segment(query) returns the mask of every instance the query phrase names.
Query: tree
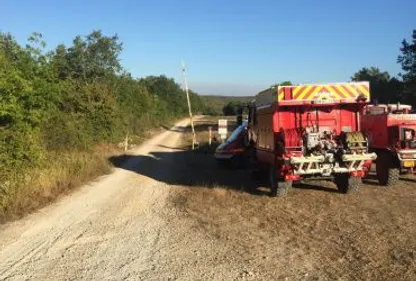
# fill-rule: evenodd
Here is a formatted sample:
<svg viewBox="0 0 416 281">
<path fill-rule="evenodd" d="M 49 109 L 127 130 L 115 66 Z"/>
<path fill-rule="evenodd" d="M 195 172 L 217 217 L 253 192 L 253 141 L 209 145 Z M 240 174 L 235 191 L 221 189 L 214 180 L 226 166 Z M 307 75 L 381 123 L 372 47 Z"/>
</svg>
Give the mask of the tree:
<svg viewBox="0 0 416 281">
<path fill-rule="evenodd" d="M 293 85 L 291 81 L 287 80 L 283 81 L 279 83 L 276 83 L 271 86 L 271 88 L 277 88 L 279 86 L 289 86 Z"/>
<path fill-rule="evenodd" d="M 412 34 L 412 39 L 410 43 L 405 39 L 402 42 L 401 53 L 398 57 L 397 61 L 401 64 L 403 72 L 401 75 L 403 79 L 404 87 L 403 92 L 405 101 L 411 103 L 412 105 L 416 105 L 416 28 Z"/>
<path fill-rule="evenodd" d="M 71 72 L 69 63 L 68 58 L 68 53 L 66 48 L 65 45 L 61 44 L 56 47 L 55 52 L 52 56 L 52 62 L 51 60 L 53 71 L 56 75 L 56 77 L 60 80 L 64 80 L 70 76 Z"/>
<path fill-rule="evenodd" d="M 277 86 L 289 86 L 293 85 L 291 81 L 285 80 L 287 81 L 282 81 L 282 82 L 277 84 Z"/>
<path fill-rule="evenodd" d="M 244 106 L 245 104 L 241 102 L 237 101 L 230 101 L 230 102 L 226 104 L 223 108 L 223 115 L 228 116 L 233 116 L 238 114 Z"/>
<path fill-rule="evenodd" d="M 167 113 L 171 114 L 171 116 L 175 116 L 187 113 L 186 97 L 184 92 L 181 88 L 180 85 L 175 82 L 174 79 L 166 77 L 164 74 L 159 76 L 149 76 L 145 78 L 140 79 L 140 83 L 146 87 L 151 94 L 155 95 L 158 100 L 160 100 L 160 105 L 165 107 L 167 109 Z"/>
<path fill-rule="evenodd" d="M 0 160 L 0 183 L 7 173 L 9 173 L 15 169 L 20 168 L 22 164 L 31 165 L 42 156 L 42 147 L 39 142 L 40 136 L 39 129 L 39 125 L 42 121 L 50 105 L 48 92 L 43 87 L 48 80 L 46 74 L 46 60 L 39 49 L 32 45 L 22 48 L 10 34 L 0 33 Z"/>
<path fill-rule="evenodd" d="M 389 73 L 381 70 L 376 67 L 364 67 L 354 74 L 351 78 L 352 81 L 370 81 L 370 91 L 372 100 L 381 103 L 387 103 L 396 102 L 401 100 L 401 85 L 400 81 L 395 78 L 391 78 Z"/>
<path fill-rule="evenodd" d="M 67 63 L 63 65 L 64 69 L 59 69 L 60 72 L 66 73 L 67 71 L 66 67 L 68 67 L 71 75 L 74 79 L 79 79 L 86 83 L 93 81 L 99 78 L 103 78 L 108 75 L 114 75 L 119 73 L 122 69 L 119 60 L 119 56 L 122 49 L 122 44 L 117 35 L 111 36 L 105 36 L 99 31 L 94 31 L 84 38 L 80 36 L 76 36 L 71 47 L 67 49 L 66 54 L 62 51 L 62 46 L 58 46 L 55 58 L 55 60 L 60 61 L 62 56 L 66 57 Z"/>
</svg>

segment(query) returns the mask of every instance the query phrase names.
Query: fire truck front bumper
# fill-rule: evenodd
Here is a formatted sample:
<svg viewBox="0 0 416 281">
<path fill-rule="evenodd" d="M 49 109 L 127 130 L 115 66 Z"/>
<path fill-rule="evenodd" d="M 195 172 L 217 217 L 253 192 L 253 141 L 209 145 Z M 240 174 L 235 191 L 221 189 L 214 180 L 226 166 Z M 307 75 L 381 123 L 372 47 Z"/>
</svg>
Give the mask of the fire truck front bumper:
<svg viewBox="0 0 416 281">
<path fill-rule="evenodd" d="M 402 150 L 397 153 L 397 154 L 400 164 L 402 168 L 414 168 L 416 165 L 416 150 Z"/>
<path fill-rule="evenodd" d="M 311 175 L 330 176 L 334 174 L 343 173 L 347 173 L 354 174 L 358 172 L 364 171 L 366 173 L 371 165 L 372 161 L 376 159 L 377 155 L 374 153 L 362 153 L 358 154 L 346 154 L 342 156 L 342 164 L 337 162 L 332 154 L 324 156 L 323 155 L 317 156 L 310 156 L 290 157 L 290 163 L 294 168 L 293 173 L 296 175 Z"/>
</svg>

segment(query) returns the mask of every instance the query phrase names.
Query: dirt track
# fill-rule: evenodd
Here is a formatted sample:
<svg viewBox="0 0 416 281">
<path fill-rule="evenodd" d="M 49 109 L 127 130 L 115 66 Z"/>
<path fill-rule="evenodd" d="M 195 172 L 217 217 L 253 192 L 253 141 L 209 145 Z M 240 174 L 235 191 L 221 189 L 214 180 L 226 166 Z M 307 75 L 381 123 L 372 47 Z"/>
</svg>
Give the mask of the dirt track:
<svg viewBox="0 0 416 281">
<path fill-rule="evenodd" d="M 0 280 L 89 280 L 93 279 L 118 280 L 345 280 L 416 280 L 416 185 L 413 179 L 405 179 L 394 189 L 380 189 L 369 182 L 357 196 L 347 196 L 336 193 L 333 184 L 326 182 L 294 188 L 286 199 L 269 198 L 261 186 L 254 192 L 250 191 L 254 184 L 243 171 L 229 171 L 218 169 L 209 153 L 192 153 L 183 149 L 184 132 L 187 121 L 183 121 L 174 128 L 150 140 L 124 159 L 111 159 L 119 168 L 112 174 L 102 178 L 54 204 L 22 220 L 3 226 L 0 232 Z M 206 122 L 200 121 L 197 127 L 203 130 Z"/>
<path fill-rule="evenodd" d="M 185 243 L 177 244 L 186 237 L 175 220 L 176 214 L 165 207 L 169 189 L 169 185 L 128 170 L 141 166 L 161 176 L 169 177 L 170 169 L 161 169 L 165 163 L 155 163 L 144 157 L 151 151 L 170 152 L 169 146 L 174 146 L 180 138 L 183 127 L 188 121 L 182 121 L 173 130 L 165 132 L 142 145 L 134 154 L 139 156 L 134 157 L 123 164 L 124 169 L 118 169 L 112 174 L 102 178 L 54 204 L 24 219 L 4 226 L 0 232 L 0 280 L 71 280 L 76 279 L 83 280 L 102 279 L 109 280 L 136 279 L 156 280 L 172 278 L 180 276 L 187 277 L 188 268 L 183 265 L 190 259 L 183 259 Z M 164 158 L 161 162 L 171 163 L 171 159 Z M 193 237 L 184 242 L 192 245 Z"/>
</svg>

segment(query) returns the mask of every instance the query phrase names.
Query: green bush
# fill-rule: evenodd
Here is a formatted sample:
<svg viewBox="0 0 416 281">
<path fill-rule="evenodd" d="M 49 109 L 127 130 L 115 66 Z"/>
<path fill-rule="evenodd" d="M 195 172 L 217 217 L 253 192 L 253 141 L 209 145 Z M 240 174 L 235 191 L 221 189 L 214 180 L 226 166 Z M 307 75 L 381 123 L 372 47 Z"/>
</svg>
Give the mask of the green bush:
<svg viewBox="0 0 416 281">
<path fill-rule="evenodd" d="M 120 142 L 126 134 L 139 135 L 155 126 L 170 122 L 187 114 L 186 94 L 174 80 L 165 76 L 153 76 L 136 79 L 122 69 L 119 57 L 123 47 L 117 36 L 105 36 L 99 31 L 94 31 L 85 37 L 77 36 L 70 46 L 58 45 L 55 50 L 47 52 L 44 50 L 46 43 L 42 41 L 42 34 L 35 33 L 30 37 L 27 46 L 21 46 L 10 34 L 0 33 L 0 188 L 20 171 L 42 165 L 49 154 L 62 155 L 69 152 L 80 153 L 91 151 L 93 147 L 99 144 Z M 191 99 L 198 113 L 206 109 L 200 97 L 191 91 Z"/>
</svg>

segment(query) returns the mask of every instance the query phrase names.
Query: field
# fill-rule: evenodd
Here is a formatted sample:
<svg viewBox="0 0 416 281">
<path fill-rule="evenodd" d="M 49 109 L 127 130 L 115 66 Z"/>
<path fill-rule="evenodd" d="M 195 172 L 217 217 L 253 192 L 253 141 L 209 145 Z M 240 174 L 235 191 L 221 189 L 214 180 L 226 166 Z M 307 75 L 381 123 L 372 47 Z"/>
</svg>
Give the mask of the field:
<svg viewBox="0 0 416 281">
<path fill-rule="evenodd" d="M 194 230 L 216 240 L 215 253 L 206 254 L 208 260 L 212 256 L 235 265 L 245 265 L 241 278 L 263 280 L 416 280 L 416 222 L 414 218 L 416 209 L 416 178 L 411 176 L 402 177 L 398 185 L 392 188 L 383 188 L 378 186 L 372 175 L 366 179 L 358 195 L 344 195 L 338 193 L 334 184 L 327 181 L 318 181 L 293 187 L 286 198 L 269 198 L 265 182 L 254 182 L 244 170 L 230 170 L 218 167 L 213 158 L 213 149 L 202 142 L 207 138 L 207 126 L 216 124 L 215 118 L 198 120 L 196 126 L 201 148 L 195 152 L 188 151 L 190 137 L 189 133 L 183 137 L 183 148 L 176 153 L 175 181 L 170 183 L 179 186 L 170 196 L 172 204 L 184 217 L 191 219 Z"/>
</svg>

